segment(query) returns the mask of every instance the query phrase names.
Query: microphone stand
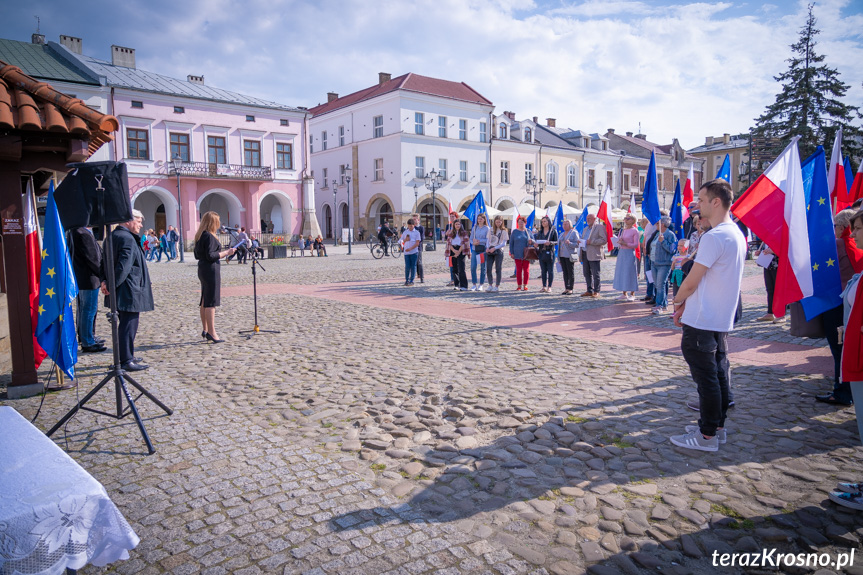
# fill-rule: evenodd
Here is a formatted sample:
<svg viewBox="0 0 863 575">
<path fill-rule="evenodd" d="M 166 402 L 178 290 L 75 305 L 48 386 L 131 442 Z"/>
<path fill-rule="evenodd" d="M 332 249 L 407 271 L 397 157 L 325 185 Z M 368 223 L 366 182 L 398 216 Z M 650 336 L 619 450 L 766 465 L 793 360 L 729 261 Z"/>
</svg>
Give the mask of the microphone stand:
<svg viewBox="0 0 863 575">
<path fill-rule="evenodd" d="M 261 330 L 258 323 L 258 310 L 257 303 L 256 280 L 256 267 L 260 267 L 265 272 L 266 272 L 265 268 L 259 263 L 257 256 L 257 251 L 252 251 L 252 264 L 251 269 L 253 277 L 253 291 L 254 313 L 254 327 L 250 330 L 240 330 L 238 334 L 245 335 L 247 339 L 251 339 L 253 336 L 260 335 L 263 333 L 282 333 L 277 330 Z"/>
</svg>

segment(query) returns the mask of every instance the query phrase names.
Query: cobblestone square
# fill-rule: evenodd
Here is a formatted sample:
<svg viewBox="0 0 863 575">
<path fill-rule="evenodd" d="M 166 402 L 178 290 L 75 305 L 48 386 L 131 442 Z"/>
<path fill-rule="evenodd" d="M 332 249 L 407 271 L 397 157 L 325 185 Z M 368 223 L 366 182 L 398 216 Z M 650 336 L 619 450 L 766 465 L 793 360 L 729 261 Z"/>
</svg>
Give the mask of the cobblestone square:
<svg viewBox="0 0 863 575">
<path fill-rule="evenodd" d="M 80 412 L 52 438 L 103 485 L 142 540 L 128 561 L 81 573 L 494 574 L 744 573 L 777 571 L 712 566 L 712 552 L 790 552 L 863 553 L 863 515 L 827 501 L 838 481 L 863 481 L 863 453 L 852 408 L 837 410 L 806 397 L 832 387 L 832 360 L 824 341 L 791 337 L 788 325 L 756 323 L 765 306 L 760 270 L 748 261 L 744 281 L 744 317 L 731 338 L 734 406 L 730 413 L 728 442 L 716 453 L 690 453 L 670 445 L 667 438 L 698 419 L 686 403 L 698 399 L 669 317 L 652 317 L 642 302 L 621 302 L 610 288 L 614 259 L 603 263 L 603 296 L 596 301 L 562 296 L 559 275 L 551 295 L 538 293 L 539 279 L 523 294 L 507 279 L 498 293 L 453 293 L 443 259 L 425 253 L 426 283 L 404 288 L 402 259 L 374 260 L 363 246 L 330 249 L 330 257 L 265 260 L 257 276 L 259 327 L 281 331 L 247 339 L 236 332 L 254 327 L 250 265 L 222 265 L 222 303 L 216 322 L 226 343 L 214 345 L 201 340 L 195 262 L 150 264 L 157 311 L 142 315 L 135 351 L 152 367 L 134 377 L 175 411 L 168 417 L 144 397 L 137 403 L 158 452 L 149 457 L 134 421 Z M 79 389 L 3 403 L 15 408 L 46 431 L 103 377 L 110 355 L 85 353 L 78 364 Z M 94 405 L 110 412 L 113 392 L 103 391 Z M 96 332 L 111 338 L 102 312 Z M 863 558 L 858 565 L 843 572 L 863 574 Z"/>
</svg>

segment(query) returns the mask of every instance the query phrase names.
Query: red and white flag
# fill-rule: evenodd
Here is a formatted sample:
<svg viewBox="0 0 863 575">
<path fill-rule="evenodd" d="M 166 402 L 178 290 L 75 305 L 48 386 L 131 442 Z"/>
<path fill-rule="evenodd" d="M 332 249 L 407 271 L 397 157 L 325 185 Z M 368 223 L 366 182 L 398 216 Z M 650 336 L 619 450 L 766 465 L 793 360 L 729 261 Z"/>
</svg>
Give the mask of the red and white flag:
<svg viewBox="0 0 863 575">
<path fill-rule="evenodd" d="M 693 187 L 694 183 L 694 171 L 693 164 L 691 163 L 682 194 L 682 202 L 683 222 L 690 217 L 688 206 L 694 201 L 694 192 Z"/>
<path fill-rule="evenodd" d="M 608 198 L 610 190 L 606 189 L 599 207 L 596 217 L 604 222 L 607 235 L 607 247 L 610 252 L 614 247 L 612 240 L 613 234 Z"/>
<path fill-rule="evenodd" d="M 39 284 L 41 272 L 41 261 L 42 251 L 37 214 L 30 181 L 28 181 L 25 196 L 23 200 L 25 247 L 27 266 L 31 323 L 31 332 L 33 337 L 34 357 L 35 368 L 38 369 L 42 362 L 48 355 L 37 342 L 35 335 L 39 316 Z"/>
<path fill-rule="evenodd" d="M 863 162 L 862 160 L 852 183 L 849 187 L 849 191 L 848 195 L 852 203 L 859 199 L 863 198 Z"/>
<path fill-rule="evenodd" d="M 842 146 L 842 128 L 839 127 L 835 138 L 830 160 L 828 176 L 828 188 L 830 196 L 831 206 L 834 210 L 834 214 L 850 206 L 854 202 L 849 196 L 841 150 Z"/>
<path fill-rule="evenodd" d="M 773 304 L 774 316 L 784 316 L 787 305 L 813 295 L 812 266 L 806 215 L 806 205 L 798 147 L 799 136 L 795 136 L 791 143 L 773 163 L 734 204 L 732 208 L 733 213 L 775 252 L 779 259 L 779 265 Z"/>
<path fill-rule="evenodd" d="M 627 212 L 629 214 L 635 214 L 635 192 L 631 193 L 631 194 L 629 206 Z"/>
</svg>

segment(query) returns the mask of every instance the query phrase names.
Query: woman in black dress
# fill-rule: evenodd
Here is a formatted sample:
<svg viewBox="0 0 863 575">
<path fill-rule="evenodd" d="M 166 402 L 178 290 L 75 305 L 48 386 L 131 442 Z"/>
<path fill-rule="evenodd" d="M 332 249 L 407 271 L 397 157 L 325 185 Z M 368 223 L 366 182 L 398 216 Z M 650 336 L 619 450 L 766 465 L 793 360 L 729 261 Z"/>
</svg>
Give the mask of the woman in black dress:
<svg viewBox="0 0 863 575">
<path fill-rule="evenodd" d="M 200 315 L 203 328 L 202 337 L 214 343 L 219 343 L 224 341 L 218 337 L 215 327 L 215 308 L 220 305 L 220 259 L 232 255 L 236 251 L 232 248 L 221 250 L 221 245 L 215 235 L 220 226 L 220 217 L 216 212 L 210 211 L 202 215 L 200 224 L 195 236 L 194 255 L 198 262 L 198 277 L 201 283 Z"/>
</svg>

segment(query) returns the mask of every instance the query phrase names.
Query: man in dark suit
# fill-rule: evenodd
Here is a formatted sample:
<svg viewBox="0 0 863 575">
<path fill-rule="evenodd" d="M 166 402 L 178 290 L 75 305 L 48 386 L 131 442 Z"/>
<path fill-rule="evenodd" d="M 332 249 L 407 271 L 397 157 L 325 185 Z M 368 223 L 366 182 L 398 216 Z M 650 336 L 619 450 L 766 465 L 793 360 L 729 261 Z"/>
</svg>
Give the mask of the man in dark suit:
<svg viewBox="0 0 863 575">
<path fill-rule="evenodd" d="M 102 256 L 102 251 L 93 234 L 92 230 L 86 226 L 70 229 L 70 234 L 72 249 L 72 267 L 79 290 L 77 305 L 77 330 L 79 342 L 84 353 L 92 353 L 101 352 L 107 349 L 102 340 L 96 340 L 94 333 L 94 328 L 98 305 L 98 294 L 101 283 L 100 272 Z"/>
<path fill-rule="evenodd" d="M 133 219 L 118 225 L 112 232 L 112 237 L 117 306 L 119 321 L 118 329 L 119 345 L 119 356 L 122 368 L 127 371 L 140 371 L 150 367 L 134 356 L 134 342 L 137 332 L 140 312 L 153 311 L 154 303 L 148 271 L 139 235 L 143 225 L 143 215 L 140 211 L 132 209 Z M 108 286 L 102 281 L 102 293 L 108 296 Z"/>
</svg>

